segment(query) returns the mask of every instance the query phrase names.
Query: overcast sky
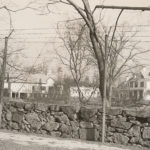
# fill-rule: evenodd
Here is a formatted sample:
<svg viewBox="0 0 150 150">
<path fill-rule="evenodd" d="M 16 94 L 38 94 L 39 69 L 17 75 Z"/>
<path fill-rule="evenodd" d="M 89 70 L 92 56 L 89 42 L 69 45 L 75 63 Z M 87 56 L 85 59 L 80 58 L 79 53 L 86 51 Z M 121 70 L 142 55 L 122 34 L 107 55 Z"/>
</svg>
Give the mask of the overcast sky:
<svg viewBox="0 0 150 150">
<path fill-rule="evenodd" d="M 57 24 L 68 19 L 73 19 L 78 17 L 77 13 L 72 7 L 61 4 L 62 5 L 49 6 L 51 13 L 44 15 L 39 11 L 28 9 L 23 10 L 15 13 L 11 13 L 13 27 L 16 29 L 11 42 L 13 43 L 13 49 L 24 48 L 25 58 L 21 58 L 26 62 L 31 65 L 35 62 L 38 64 L 41 60 L 49 61 L 50 66 L 54 68 L 57 64 L 54 58 L 54 46 L 59 45 L 58 39 L 56 34 L 56 30 Z M 150 25 L 150 17 L 150 12 L 132 11 L 124 11 L 120 19 L 120 24 L 135 25 Z M 114 5 L 135 6 L 143 6 L 150 7 L 150 1 L 146 0 L 89 0 L 92 9 L 96 4 L 110 5 Z M 5 34 L 9 31 L 10 25 L 10 19 L 7 11 L 3 9 L 0 12 L 0 37 L 3 38 Z M 31 2 L 31 0 L 2 0 L 1 6 L 5 5 L 9 8 L 14 10 L 18 9 L 23 8 Z M 104 22 L 108 25 L 114 25 L 117 16 L 120 11 L 112 10 L 105 10 L 101 13 L 104 17 Z M 31 6 L 36 9 L 40 7 L 40 10 L 44 10 L 43 9 L 47 0 L 37 0 L 38 3 L 32 3 Z M 144 27 L 138 27 L 140 31 L 145 30 L 149 30 L 149 31 L 145 32 L 140 32 L 140 34 L 150 36 L 150 31 L 150 26 Z M 141 45 L 146 49 L 150 48 L 150 42 L 144 43 Z M 149 56 L 143 56 L 148 64 L 149 62 Z M 81 0 L 73 0 L 80 5 Z M 142 39 L 143 41 L 148 40 L 150 41 L 150 37 Z M 96 14 L 97 18 L 99 15 L 99 11 L 97 11 Z M 38 55 L 40 56 L 38 60 L 36 60 Z M 47 13 L 47 10 L 45 9 L 44 13 Z M 3 44 L 0 45 L 3 47 Z M 24 44 L 24 40 L 26 41 Z"/>
</svg>

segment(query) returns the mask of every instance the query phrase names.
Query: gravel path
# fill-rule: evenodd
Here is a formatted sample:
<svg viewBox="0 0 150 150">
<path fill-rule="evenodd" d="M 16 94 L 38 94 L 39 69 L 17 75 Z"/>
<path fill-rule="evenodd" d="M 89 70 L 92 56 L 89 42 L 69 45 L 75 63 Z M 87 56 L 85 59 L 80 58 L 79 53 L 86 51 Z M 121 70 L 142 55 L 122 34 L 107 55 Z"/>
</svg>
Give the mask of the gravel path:
<svg viewBox="0 0 150 150">
<path fill-rule="evenodd" d="M 45 137 L 33 135 L 22 134 L 18 133 L 11 133 L 0 131 L 0 140 L 1 142 L 6 141 L 11 141 L 13 143 L 18 144 L 23 146 L 27 146 L 27 147 L 32 145 L 36 145 L 36 150 L 38 150 L 38 147 L 47 147 L 51 150 L 55 149 L 60 150 L 64 149 L 65 150 L 71 149 L 72 150 L 84 150 L 82 149 L 91 150 L 132 150 L 127 148 L 126 149 L 109 146 L 99 144 L 101 143 L 93 142 L 86 142 L 78 140 L 55 138 L 49 137 Z"/>
</svg>

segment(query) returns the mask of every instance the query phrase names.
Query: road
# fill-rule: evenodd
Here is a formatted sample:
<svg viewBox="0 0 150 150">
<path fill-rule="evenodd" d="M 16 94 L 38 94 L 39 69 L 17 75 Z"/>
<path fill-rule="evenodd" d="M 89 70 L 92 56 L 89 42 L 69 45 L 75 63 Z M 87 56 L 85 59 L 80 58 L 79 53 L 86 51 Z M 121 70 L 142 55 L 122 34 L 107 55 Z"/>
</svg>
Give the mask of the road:
<svg viewBox="0 0 150 150">
<path fill-rule="evenodd" d="M 17 150 L 19 149 L 24 150 L 28 149 L 37 150 L 132 150 L 128 148 L 121 148 L 112 146 L 104 145 L 101 144 L 97 142 L 88 142 L 77 140 L 70 139 L 66 139 L 47 137 L 39 136 L 35 135 L 31 135 L 20 133 L 15 133 L 4 131 L 0 131 L 0 150 Z"/>
</svg>

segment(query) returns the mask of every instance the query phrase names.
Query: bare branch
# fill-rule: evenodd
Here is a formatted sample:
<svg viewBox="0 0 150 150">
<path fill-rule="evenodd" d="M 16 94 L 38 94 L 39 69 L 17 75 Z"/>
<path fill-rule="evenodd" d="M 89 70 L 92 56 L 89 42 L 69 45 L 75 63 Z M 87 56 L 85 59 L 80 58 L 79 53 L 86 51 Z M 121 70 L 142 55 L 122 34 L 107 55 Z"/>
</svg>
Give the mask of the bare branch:
<svg viewBox="0 0 150 150">
<path fill-rule="evenodd" d="M 115 34 L 118 22 L 121 15 L 123 11 L 123 9 L 122 9 L 119 14 L 117 18 L 115 23 L 115 27 L 113 33 L 110 45 L 110 49 L 111 49 L 113 41 Z M 109 49 L 109 51 L 110 51 L 110 50 Z"/>
</svg>

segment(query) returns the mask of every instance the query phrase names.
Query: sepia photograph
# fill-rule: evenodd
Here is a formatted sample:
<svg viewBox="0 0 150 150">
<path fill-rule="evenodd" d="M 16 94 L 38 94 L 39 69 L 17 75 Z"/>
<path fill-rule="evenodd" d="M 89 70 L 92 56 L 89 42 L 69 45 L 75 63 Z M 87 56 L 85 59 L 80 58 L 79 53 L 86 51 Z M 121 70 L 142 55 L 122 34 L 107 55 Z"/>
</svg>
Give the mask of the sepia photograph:
<svg viewBox="0 0 150 150">
<path fill-rule="evenodd" d="M 0 150 L 150 150 L 150 1 L 146 0 L 0 0 Z"/>
</svg>

